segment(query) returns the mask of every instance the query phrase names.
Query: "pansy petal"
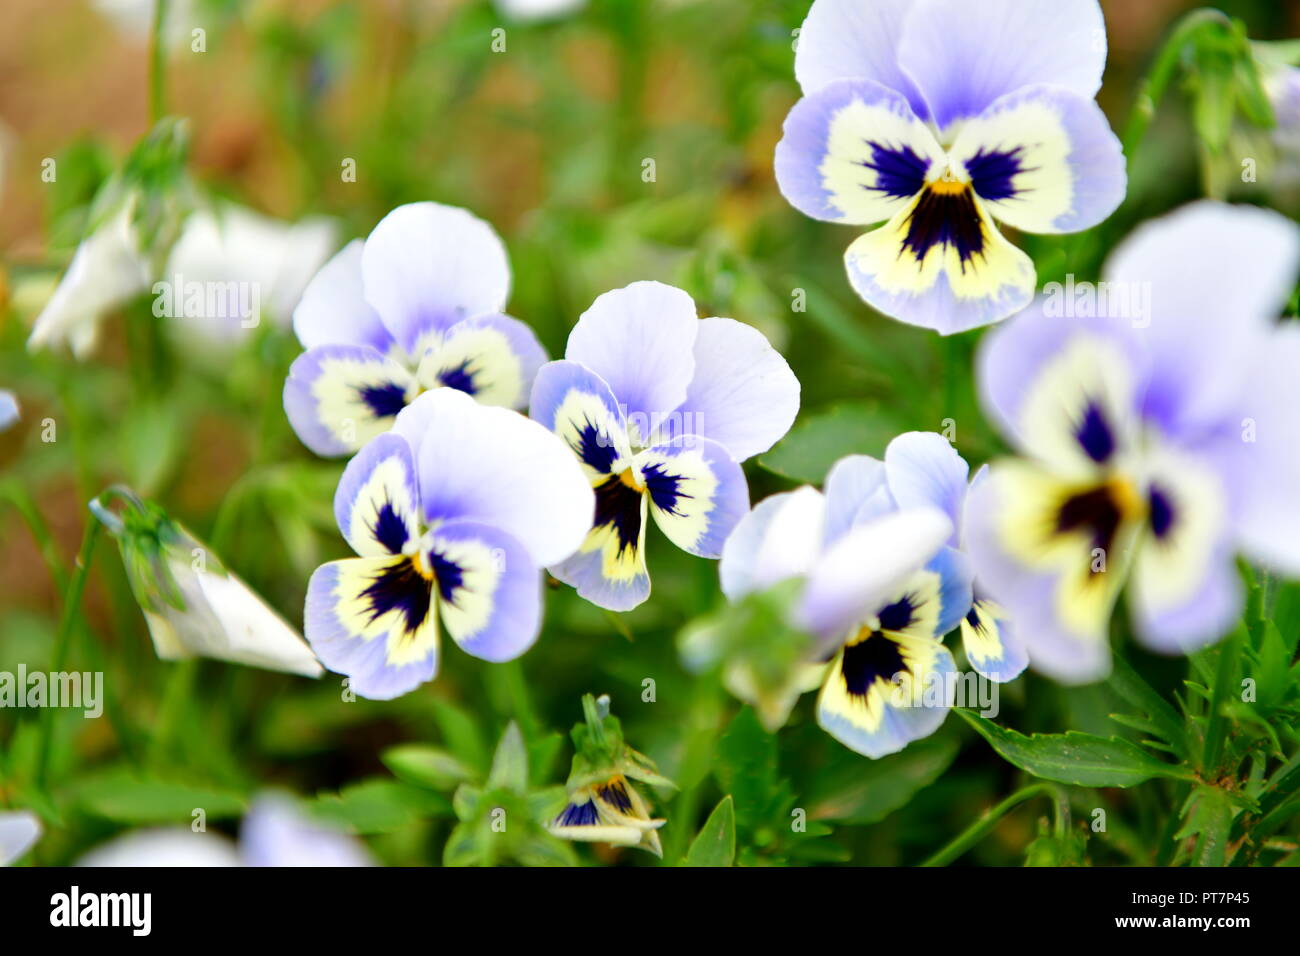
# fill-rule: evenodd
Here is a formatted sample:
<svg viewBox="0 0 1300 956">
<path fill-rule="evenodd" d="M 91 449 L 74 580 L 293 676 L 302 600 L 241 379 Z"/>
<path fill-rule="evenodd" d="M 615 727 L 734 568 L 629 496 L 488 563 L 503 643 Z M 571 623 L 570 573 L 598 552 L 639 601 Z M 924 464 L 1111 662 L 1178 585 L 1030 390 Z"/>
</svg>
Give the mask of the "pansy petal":
<svg viewBox="0 0 1300 956">
<path fill-rule="evenodd" d="M 1108 49 L 1103 16 L 1098 0 L 980 0 L 916 0 L 905 21 L 898 48 L 898 62 L 924 97 L 936 127 L 946 134 L 955 122 L 977 116 L 998 98 L 1021 88 L 1036 84 L 1051 84 L 1091 100 L 1099 89 Z"/>
<path fill-rule="evenodd" d="M 42 829 L 39 818 L 29 811 L 2 811 L 0 815 L 0 866 L 7 866 L 23 856 L 40 837 Z"/>
<path fill-rule="evenodd" d="M 748 488 L 743 470 L 722 445 L 710 439 L 687 435 L 643 451 L 634 460 L 634 468 L 644 484 L 655 522 L 670 540 L 680 548 L 701 557 L 716 558 L 720 556 L 724 542 L 749 508 Z"/>
<path fill-rule="evenodd" d="M 547 363 L 538 373 L 533 385 L 530 403 L 530 417 L 560 437 L 579 459 L 588 478 L 594 485 L 629 466 L 631 455 L 623 414 L 610 388 L 600 377 L 583 366 L 568 360 Z"/>
<path fill-rule="evenodd" d="M 335 344 L 367 346 L 387 356 L 395 343 L 392 337 L 364 296 L 361 269 L 363 240 L 354 240 L 333 256 L 308 283 L 293 313 L 293 329 L 305 349 Z"/>
<path fill-rule="evenodd" d="M 511 660 L 526 651 L 537 638 L 540 625 L 541 595 L 540 571 L 522 545 L 506 533 L 478 522 L 450 521 L 438 526 L 432 533 L 429 551 L 439 600 L 438 612 L 445 631 L 464 651 L 482 659 L 497 662 Z"/>
<path fill-rule="evenodd" d="M 975 191 L 995 218 L 1022 231 L 1034 233 L 1071 233 L 1093 226 L 1108 217 L 1124 198 L 1127 176 L 1121 145 L 1095 101 L 1055 87 L 1034 86 L 1018 90 L 999 99 L 980 115 L 965 122 L 950 152 L 954 162 L 968 176 Z"/>
<path fill-rule="evenodd" d="M 316 570 L 309 581 L 303 630 L 315 653 L 330 670 L 350 677 L 350 688 L 361 696 L 373 699 L 390 699 L 408 692 L 434 677 L 438 664 L 438 629 L 431 582 L 412 558 L 400 556 L 348 559 L 327 563 Z"/>
<path fill-rule="evenodd" d="M 937 553 L 952 532 L 951 522 L 937 509 L 910 509 L 855 526 L 845 534 L 824 554 L 811 571 L 797 611 L 798 624 L 825 641 L 841 640 L 847 632 L 880 607 L 882 600 L 895 591 Z"/>
<path fill-rule="evenodd" d="M 365 295 L 397 342 L 412 356 L 422 355 L 425 345 L 459 322 L 478 315 L 499 313 L 504 308 L 510 288 L 510 273 L 505 245 L 490 225 L 465 210 L 428 201 L 399 206 L 384 217 L 366 239 L 361 262 Z"/>
<path fill-rule="evenodd" d="M 684 401 L 695 370 L 693 350 L 699 323 L 694 302 L 684 291 L 658 282 L 644 281 L 602 294 L 580 318 L 569 336 L 565 358 L 589 368 L 608 384 L 623 411 L 635 440 L 646 442 Z"/>
<path fill-rule="evenodd" d="M 954 544 L 959 530 L 968 481 L 969 466 L 948 440 L 936 432 L 908 432 L 894 438 L 886 448 L 885 464 L 890 493 L 900 508 L 932 506 L 938 508 L 948 516 L 954 527 Z"/>
<path fill-rule="evenodd" d="M 577 549 L 591 525 L 594 508 L 592 489 L 575 456 L 563 442 L 538 423 L 508 409 L 481 405 L 464 393 L 447 387 L 423 393 L 399 415 L 393 429 L 412 444 L 421 484 L 421 503 L 427 523 L 458 518 L 485 523 L 506 532 L 521 543 L 540 567 L 561 561 Z"/>
<path fill-rule="evenodd" d="M 535 375 L 547 358 L 545 351 L 530 328 L 519 320 L 503 315 L 485 315 L 465 320 L 452 327 L 436 347 L 427 351 L 419 369 L 419 379 L 425 388 L 448 386 L 468 393 L 484 404 L 521 409 L 527 401 Z"/>
<path fill-rule="evenodd" d="M 550 572 L 559 580 L 576 588 L 578 595 L 598 606 L 615 611 L 627 611 L 643 603 L 650 594 L 650 582 L 645 561 L 645 536 L 649 496 L 627 485 L 620 476 L 612 476 L 596 488 L 596 507 L 594 524 L 576 553 L 564 561 L 549 567 Z"/>
<path fill-rule="evenodd" d="M 1243 590 L 1233 562 L 1229 502 L 1219 474 L 1196 457 L 1164 447 L 1150 451 L 1147 495 L 1149 532 L 1139 544 L 1132 568 L 1132 605 L 1138 638 L 1153 649 L 1166 653 L 1189 653 L 1224 637 L 1238 618 L 1243 602 Z"/>
<path fill-rule="evenodd" d="M 1135 442 L 1140 413 L 1146 356 L 1125 337 L 1126 332 L 1108 321 L 1091 319 L 1060 319 L 1047 314 L 1038 304 L 988 335 L 978 358 L 978 379 L 987 412 L 1002 424 L 1002 430 L 1025 452 L 1053 466 L 1063 474 L 1088 474 L 1113 463 Z"/>
<path fill-rule="evenodd" d="M 943 168 L 944 153 L 925 124 L 912 112 L 904 96 L 869 80 L 840 80 L 802 98 L 788 114 L 775 156 L 775 172 L 780 191 L 791 204 L 809 216 L 827 221 L 866 225 L 889 219 L 906 207 L 909 200 L 922 190 L 932 170 Z"/>
<path fill-rule="evenodd" d="M 826 505 L 824 496 L 814 488 L 805 486 L 794 491 L 771 496 L 761 502 L 742 518 L 723 546 L 719 568 L 722 592 L 731 600 L 735 601 L 752 592 L 762 590 L 789 578 L 806 574 L 822 550 Z"/>
<path fill-rule="evenodd" d="M 999 232 L 982 201 L 967 186 L 951 190 L 930 185 L 883 226 L 860 237 L 847 249 L 845 260 L 850 282 L 860 297 L 879 311 L 906 323 L 951 334 L 995 322 L 1025 307 L 1033 298 L 1036 276 L 1032 260 Z"/>
<path fill-rule="evenodd" d="M 334 456 L 356 451 L 372 438 L 388 430 L 414 390 L 414 379 L 408 371 L 395 361 L 366 346 L 328 345 L 310 348 L 295 360 L 285 383 L 283 398 L 286 414 L 296 433 L 306 446 L 319 455 Z"/>
<path fill-rule="evenodd" d="M 1300 509 L 1295 506 L 1295 494 L 1300 485 L 1300 391 L 1300 324 L 1286 323 L 1260 341 L 1255 360 L 1249 364 L 1253 375 L 1237 420 L 1238 429 L 1228 437 L 1232 451 L 1234 484 L 1239 490 L 1239 510 L 1234 527 L 1243 548 L 1255 558 L 1293 577 L 1300 577 Z"/>
<path fill-rule="evenodd" d="M 856 523 L 885 515 L 897 509 L 889 492 L 884 462 L 866 455 L 849 455 L 839 460 L 830 468 L 824 483 L 826 503 L 825 544 L 829 547 Z"/>
<path fill-rule="evenodd" d="M 820 726 L 847 747 L 873 759 L 901 750 L 909 743 L 934 733 L 945 719 L 955 697 L 955 666 L 949 651 L 938 641 L 923 638 L 892 636 L 874 632 L 844 649 L 830 668 L 817 703 L 817 719 Z"/>
<path fill-rule="evenodd" d="M 341 532 L 356 553 L 364 558 L 401 554 L 406 544 L 417 536 L 420 511 L 419 492 L 414 460 L 408 443 L 401 437 L 388 432 L 373 439 L 349 462 L 340 480 L 334 499 L 335 516 Z"/>
<path fill-rule="evenodd" d="M 1092 487 L 1074 484 L 1020 461 L 997 462 L 986 479 L 970 492 L 966 516 L 966 546 L 978 571 L 981 593 L 1006 609 L 1023 638 L 1033 667 L 1065 683 L 1086 683 L 1104 678 L 1111 668 L 1107 626 L 1129 565 L 1140 522 L 1141 504 L 1106 484 Z"/>
<path fill-rule="evenodd" d="M 905 18 L 915 0 L 876 0 L 867 4 L 854 0 L 815 0 L 800 29 L 795 59 L 795 75 L 804 93 L 809 94 L 841 79 L 865 79 L 874 81 L 903 95 L 920 118 L 927 119 L 926 104 L 910 78 L 897 64 L 897 50 Z"/>
<path fill-rule="evenodd" d="M 1103 274 L 1108 284 L 1121 290 L 1145 291 L 1150 306 L 1133 333 L 1153 356 L 1145 397 L 1145 413 L 1170 431 L 1185 432 L 1220 419 L 1254 378 L 1255 334 L 1271 328 L 1292 292 L 1300 264 L 1300 232 L 1295 223 L 1269 210 L 1202 200 L 1138 227 L 1110 256 Z"/>
<path fill-rule="evenodd" d="M 976 597 L 970 610 L 961 623 L 963 646 L 970 665 L 979 674 L 989 680 L 1000 683 L 1009 682 L 1021 674 L 1028 664 L 1028 655 L 1014 625 L 1005 611 L 993 600 Z"/>
<path fill-rule="evenodd" d="M 240 826 L 240 854 L 246 867 L 374 867 L 375 862 L 359 839 L 313 820 L 290 799 L 275 792 L 258 796 Z"/>
<path fill-rule="evenodd" d="M 695 372 L 684 403 L 671 418 L 665 438 L 697 434 L 722 444 L 738 463 L 767 450 L 788 432 L 799 410 L 800 384 L 784 358 L 757 329 L 729 318 L 707 318 L 700 321 L 694 348 Z"/>
</svg>

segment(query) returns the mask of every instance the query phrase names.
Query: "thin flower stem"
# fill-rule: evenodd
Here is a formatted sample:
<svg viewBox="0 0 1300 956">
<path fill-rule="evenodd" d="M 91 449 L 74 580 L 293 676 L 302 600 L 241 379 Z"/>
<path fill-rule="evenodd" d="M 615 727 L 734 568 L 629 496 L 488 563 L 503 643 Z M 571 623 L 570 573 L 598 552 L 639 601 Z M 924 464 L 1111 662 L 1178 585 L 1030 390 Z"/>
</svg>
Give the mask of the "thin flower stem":
<svg viewBox="0 0 1300 956">
<path fill-rule="evenodd" d="M 1023 802 L 1038 796 L 1044 796 L 1052 798 L 1056 812 L 1055 832 L 1058 837 L 1064 836 L 1064 830 L 1068 825 L 1068 819 L 1061 814 L 1065 798 L 1059 787 L 1044 782 L 1028 786 L 1012 794 L 988 811 L 977 821 L 920 865 L 924 867 L 937 867 L 946 866 L 960 857 L 984 838 L 1008 812 Z"/>
<path fill-rule="evenodd" d="M 50 667 L 51 672 L 58 673 L 65 668 L 73 626 L 78 618 L 78 611 L 89 573 L 95 545 L 100 531 L 100 523 L 96 520 L 87 518 L 85 528 L 75 570 L 67 586 L 60 623 Z M 41 717 L 41 734 L 35 774 L 35 783 L 38 789 L 44 790 L 53 743 L 56 708 L 48 707 L 43 710 Z"/>
<path fill-rule="evenodd" d="M 165 70 L 166 46 L 164 40 L 164 33 L 168 8 L 168 0 L 154 0 L 154 6 L 150 37 L 149 82 L 149 113 L 151 125 L 155 124 L 165 115 Z"/>
</svg>

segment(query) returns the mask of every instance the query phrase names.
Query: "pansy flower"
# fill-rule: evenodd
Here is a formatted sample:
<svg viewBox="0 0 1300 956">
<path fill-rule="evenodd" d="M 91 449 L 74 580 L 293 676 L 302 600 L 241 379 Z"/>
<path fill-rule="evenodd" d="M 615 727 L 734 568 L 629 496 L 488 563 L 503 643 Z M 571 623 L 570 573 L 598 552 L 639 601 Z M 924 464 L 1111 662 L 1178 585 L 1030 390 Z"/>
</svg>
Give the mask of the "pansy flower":
<svg viewBox="0 0 1300 956">
<path fill-rule="evenodd" d="M 933 733 L 944 719 L 955 694 L 955 665 L 941 638 L 961 621 L 971 608 L 971 579 L 968 561 L 950 545 L 954 525 L 941 510 L 929 504 L 914 506 L 897 503 L 927 499 L 926 489 L 904 485 L 904 480 L 924 480 L 922 475 L 887 475 L 886 463 L 864 456 L 851 456 L 838 462 L 827 476 L 824 493 L 809 486 L 767 498 L 742 520 L 725 546 L 720 567 L 722 590 L 732 601 L 796 577 L 804 582 L 791 608 L 792 623 L 814 639 L 807 658 L 828 662 L 817 705 L 817 721 L 826 731 L 853 750 L 873 758 L 898 751 L 912 741 Z"/>
<path fill-rule="evenodd" d="M 946 438 L 934 432 L 911 432 L 899 436 L 890 442 L 884 455 L 886 487 L 896 505 L 903 508 L 931 506 L 942 510 L 953 524 L 954 531 L 947 544 L 948 548 L 964 549 L 967 494 L 987 477 L 987 465 L 968 481 L 969 465 Z M 971 667 L 982 676 L 996 682 L 1008 682 L 1023 672 L 1028 662 L 1026 651 L 1006 611 L 982 589 L 976 566 L 972 578 L 972 604 L 960 624 L 964 650 Z"/>
<path fill-rule="evenodd" d="M 579 546 L 590 524 L 594 496 L 570 451 L 548 431 L 511 410 L 481 405 L 460 390 L 440 388 L 423 394 L 397 416 L 393 430 L 370 441 L 345 469 L 334 500 L 339 529 L 359 557 L 324 564 L 311 577 L 306 604 L 305 635 L 320 659 L 329 669 L 350 676 L 352 689 L 366 698 L 388 699 L 408 692 L 437 673 L 440 630 L 445 630 L 464 651 L 488 661 L 513 660 L 532 645 L 540 628 L 540 568 L 563 560 Z"/>
<path fill-rule="evenodd" d="M 505 247 L 491 226 L 462 209 L 424 202 L 399 206 L 382 219 L 365 241 L 355 240 L 331 259 L 308 285 L 294 313 L 293 326 L 306 351 L 294 361 L 284 391 L 285 412 L 301 440 L 318 455 L 350 454 L 392 426 L 395 416 L 421 392 L 443 386 L 459 389 L 486 404 L 523 408 L 536 370 L 547 358 L 531 329 L 503 312 L 511 283 Z"/>
<path fill-rule="evenodd" d="M 1070 683 L 1101 679 L 1111 669 L 1106 627 L 1119 592 L 1129 580 L 1128 602 L 1137 638 L 1155 651 L 1186 654 L 1228 633 L 1243 604 L 1235 558 L 1239 553 L 1290 574 L 1300 574 L 1300 510 L 1293 505 L 1300 475 L 1300 327 L 1275 323 L 1294 286 L 1300 252 L 1300 230 L 1272 211 L 1198 202 L 1141 228 L 1115 251 L 1092 298 L 1060 300 L 1059 290 L 991 335 L 980 356 L 979 375 L 984 404 L 1020 456 L 993 464 L 989 477 L 972 495 L 967 539 L 984 583 L 1013 616 L 1035 668 Z"/>
<path fill-rule="evenodd" d="M 758 330 L 729 318 L 698 318 L 693 301 L 684 291 L 656 282 L 641 282 L 601 295 L 580 318 L 568 339 L 565 360 L 548 363 L 539 371 L 532 392 L 530 415 L 561 437 L 578 457 L 597 498 L 591 529 L 577 554 L 549 571 L 593 603 L 611 610 L 628 610 L 643 602 L 651 591 L 644 550 L 648 514 L 675 545 L 697 556 L 717 558 L 728 535 L 748 508 L 748 489 L 740 462 L 771 447 L 790 428 L 799 407 L 799 383 L 784 360 Z"/>
<path fill-rule="evenodd" d="M 1120 146 L 1095 101 L 1107 55 L 1104 24 L 1097 0 L 815 0 L 800 33 L 794 71 L 805 95 L 790 112 L 774 159 L 778 184 L 789 203 L 813 218 L 862 226 L 885 223 L 852 243 L 845 256 L 851 285 L 868 304 L 896 319 L 949 334 L 995 322 L 1025 307 L 1032 300 L 1037 276 L 1031 259 L 1001 234 L 994 220 L 1027 233 L 1079 232 L 1105 219 L 1123 199 L 1126 177 Z"/>
</svg>

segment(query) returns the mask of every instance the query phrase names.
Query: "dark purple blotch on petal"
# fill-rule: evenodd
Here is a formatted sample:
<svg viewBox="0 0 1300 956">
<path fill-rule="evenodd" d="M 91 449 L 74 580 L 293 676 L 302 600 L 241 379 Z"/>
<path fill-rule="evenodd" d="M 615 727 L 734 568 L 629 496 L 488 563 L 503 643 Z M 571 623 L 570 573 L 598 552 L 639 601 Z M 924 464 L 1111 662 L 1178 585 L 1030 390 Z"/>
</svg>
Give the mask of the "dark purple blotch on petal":
<svg viewBox="0 0 1300 956">
<path fill-rule="evenodd" d="M 1014 177 L 1026 171 L 1022 164 L 1023 146 L 1008 150 L 986 150 L 982 148 L 964 162 L 975 192 L 982 199 L 993 202 L 1014 198 L 1020 193 L 1013 185 Z"/>
<path fill-rule="evenodd" d="M 682 512 L 677 509 L 678 501 L 694 497 L 681 491 L 682 476 L 667 473 L 661 464 L 655 463 L 642 468 L 642 476 L 652 501 L 658 508 L 671 514 L 681 516 Z"/>
<path fill-rule="evenodd" d="M 1115 451 L 1116 445 L 1114 434 L 1101 409 L 1096 403 L 1089 401 L 1081 420 L 1075 429 L 1075 438 L 1092 461 L 1100 464 L 1106 462 Z"/>
<path fill-rule="evenodd" d="M 985 242 L 984 228 L 971 191 L 968 187 L 953 188 L 949 183 L 927 186 L 907 218 L 907 231 L 900 254 L 911 253 L 920 267 L 931 249 L 937 245 L 953 247 L 957 251 L 964 273 L 967 263 L 983 253 Z"/>
<path fill-rule="evenodd" d="M 361 596 L 368 604 L 371 623 L 394 610 L 401 612 L 405 622 L 404 630 L 409 634 L 414 634 L 427 619 L 432 605 L 432 582 L 420 573 L 413 560 L 401 560 L 388 565 L 377 574 Z"/>
<path fill-rule="evenodd" d="M 407 540 L 407 526 L 391 502 L 385 502 L 383 506 L 378 510 L 375 522 L 370 529 L 375 539 L 388 551 L 393 554 L 400 554 Z"/>
<path fill-rule="evenodd" d="M 461 567 L 438 552 L 430 552 L 428 556 L 441 599 L 448 604 L 455 604 L 454 597 L 457 591 L 464 587 L 464 572 Z"/>
<path fill-rule="evenodd" d="M 572 451 L 588 466 L 603 474 L 609 474 L 618 455 L 617 449 L 610 437 L 587 418 L 579 431 L 577 444 L 570 440 L 569 444 Z"/>
<path fill-rule="evenodd" d="M 438 373 L 438 379 L 444 386 L 453 388 L 471 395 L 475 394 L 484 386 L 476 382 L 474 374 L 469 368 L 471 361 L 467 359 L 456 366 Z"/>
<path fill-rule="evenodd" d="M 583 803 L 567 805 L 554 822 L 555 826 L 565 827 L 574 826 L 592 826 L 598 824 L 598 812 L 594 801 L 589 800 Z"/>
<path fill-rule="evenodd" d="M 595 488 L 596 508 L 594 527 L 599 528 L 612 527 L 619 541 L 619 554 L 638 546 L 641 528 L 641 492 L 625 483 L 619 475 L 612 475 Z"/>
<path fill-rule="evenodd" d="M 1173 506 L 1169 496 L 1158 486 L 1153 485 L 1148 492 L 1149 518 L 1152 533 L 1159 539 L 1164 538 L 1172 528 L 1175 518 Z"/>
<path fill-rule="evenodd" d="M 404 388 L 394 383 L 388 383 L 378 386 L 362 386 L 357 389 L 361 399 L 370 409 L 376 418 L 383 418 L 395 416 L 406 406 L 406 393 Z"/>
<path fill-rule="evenodd" d="M 925 176 L 929 167 L 929 162 L 917 154 L 910 146 L 890 147 L 868 140 L 867 145 L 873 150 L 871 159 L 861 161 L 861 165 L 875 171 L 877 175 L 875 185 L 863 187 L 873 191 L 883 193 L 894 198 L 910 198 L 920 192 L 925 184 Z"/>
<path fill-rule="evenodd" d="M 860 641 L 845 648 L 841 668 L 841 674 L 847 693 L 857 697 L 864 697 L 876 681 L 880 679 L 893 683 L 896 674 L 909 670 L 897 644 L 876 631 Z"/>
</svg>

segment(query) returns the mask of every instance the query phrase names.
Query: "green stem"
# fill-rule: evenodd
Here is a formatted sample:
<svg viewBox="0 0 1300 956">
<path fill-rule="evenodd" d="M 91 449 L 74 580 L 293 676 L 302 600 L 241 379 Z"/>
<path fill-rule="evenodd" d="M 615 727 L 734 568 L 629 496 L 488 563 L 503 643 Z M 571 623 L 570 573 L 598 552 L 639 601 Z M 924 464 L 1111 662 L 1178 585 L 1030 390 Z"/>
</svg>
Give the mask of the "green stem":
<svg viewBox="0 0 1300 956">
<path fill-rule="evenodd" d="M 1225 704 L 1233 688 L 1236 678 L 1238 660 L 1242 642 L 1239 628 L 1221 645 L 1210 703 L 1201 767 L 1202 773 L 1210 777 L 1216 776 L 1222 755 L 1227 729 L 1227 719 L 1223 712 Z"/>
<path fill-rule="evenodd" d="M 67 585 L 60 623 L 50 667 L 52 673 L 61 673 L 65 667 L 73 627 L 78 618 L 78 611 L 89 573 L 94 549 L 100 530 L 100 523 L 92 518 L 87 518 L 75 572 Z M 44 789 L 53 743 L 55 723 L 55 708 L 47 707 L 41 713 L 41 734 L 35 776 L 35 782 L 38 789 Z"/>
<path fill-rule="evenodd" d="M 168 677 L 159 711 L 156 731 L 150 744 L 148 762 L 155 767 L 165 760 L 169 746 L 177 734 L 177 727 L 191 697 L 199 665 L 199 658 L 187 658 L 177 662 Z"/>
<path fill-rule="evenodd" d="M 150 35 L 149 83 L 149 113 L 151 126 L 157 123 L 165 113 L 165 68 L 166 48 L 164 36 L 168 6 L 168 0 L 155 0 Z"/>
<path fill-rule="evenodd" d="M 1046 796 L 1053 800 L 1056 811 L 1056 829 L 1058 837 L 1063 835 L 1064 820 L 1061 809 L 1064 797 L 1059 788 L 1049 784 L 1041 783 L 1028 786 L 1012 794 L 988 811 L 977 821 L 921 864 L 922 867 L 936 867 L 945 866 L 957 859 L 982 840 L 1008 812 L 1020 804 L 1037 796 Z"/>
</svg>

